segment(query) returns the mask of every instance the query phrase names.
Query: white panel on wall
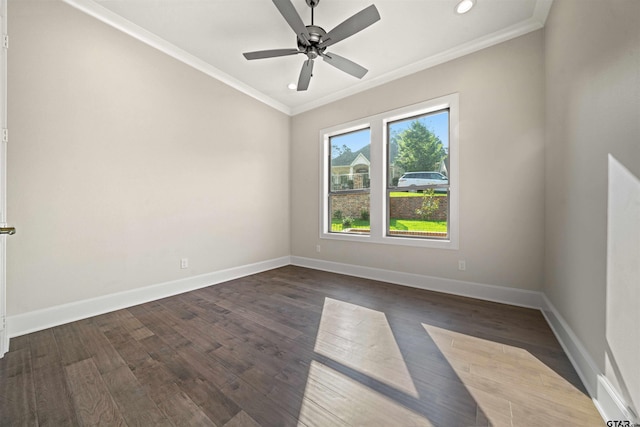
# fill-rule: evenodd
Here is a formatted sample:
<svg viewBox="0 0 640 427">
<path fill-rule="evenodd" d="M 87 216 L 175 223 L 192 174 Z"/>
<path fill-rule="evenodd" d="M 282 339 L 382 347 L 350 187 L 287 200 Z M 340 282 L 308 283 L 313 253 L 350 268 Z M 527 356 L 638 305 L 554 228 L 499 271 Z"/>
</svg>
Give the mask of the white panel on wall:
<svg viewBox="0 0 640 427">
<path fill-rule="evenodd" d="M 635 406 L 632 410 L 637 414 L 640 407 L 640 370 L 639 366 L 640 354 L 640 322 L 640 180 L 611 155 L 609 156 L 608 210 L 607 239 L 607 281 L 606 324 L 607 360 L 628 403 Z"/>
</svg>

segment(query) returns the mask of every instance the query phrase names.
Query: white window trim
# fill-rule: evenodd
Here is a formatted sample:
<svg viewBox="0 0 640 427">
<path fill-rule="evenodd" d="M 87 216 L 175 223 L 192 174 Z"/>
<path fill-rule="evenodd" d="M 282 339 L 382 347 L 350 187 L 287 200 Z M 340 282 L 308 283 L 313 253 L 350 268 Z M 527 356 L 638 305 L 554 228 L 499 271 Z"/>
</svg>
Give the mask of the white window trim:
<svg viewBox="0 0 640 427">
<path fill-rule="evenodd" d="M 320 184 L 320 222 L 319 227 L 321 239 L 326 239 L 359 242 L 457 250 L 459 245 L 459 95 L 455 93 L 406 107 L 323 129 L 319 132 Z M 450 188 L 449 199 L 449 240 L 423 239 L 386 235 L 385 215 L 387 211 L 386 201 L 386 172 L 387 150 L 386 131 L 387 123 L 437 111 L 449 108 L 449 158 L 450 170 L 448 175 Z M 329 223 L 328 200 L 329 194 L 329 157 L 331 153 L 329 145 L 329 137 L 359 130 L 370 128 L 371 142 L 370 159 L 370 235 L 361 235 L 329 232 Z"/>
</svg>

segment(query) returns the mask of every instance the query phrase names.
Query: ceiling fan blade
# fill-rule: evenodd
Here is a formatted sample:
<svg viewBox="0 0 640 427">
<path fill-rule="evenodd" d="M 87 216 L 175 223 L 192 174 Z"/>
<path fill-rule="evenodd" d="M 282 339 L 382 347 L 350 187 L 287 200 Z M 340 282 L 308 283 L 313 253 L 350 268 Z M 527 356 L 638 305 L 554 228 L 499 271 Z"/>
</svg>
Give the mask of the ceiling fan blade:
<svg viewBox="0 0 640 427">
<path fill-rule="evenodd" d="M 347 73 L 357 78 L 361 79 L 368 71 L 367 69 L 352 61 L 336 54 L 332 53 L 323 53 L 322 56 L 325 62 L 337 68 L 342 71 Z"/>
<path fill-rule="evenodd" d="M 295 49 L 274 49 L 272 50 L 268 50 L 249 52 L 243 53 L 244 57 L 248 60 L 260 59 L 276 57 L 294 55 L 299 53 L 303 53 Z"/>
<path fill-rule="evenodd" d="M 303 91 L 307 90 L 312 76 L 312 72 L 314 63 L 312 59 L 307 59 L 303 64 L 300 74 L 298 82 L 297 91 Z"/>
<path fill-rule="evenodd" d="M 297 35 L 298 39 L 302 41 L 304 45 L 308 46 L 309 44 L 310 35 L 300 16 L 293 5 L 290 0 L 272 0 L 276 7 L 287 22 Z"/>
<path fill-rule="evenodd" d="M 326 34 L 323 38 L 323 42 L 318 45 L 322 48 L 330 46 L 344 39 L 353 35 L 380 20 L 380 15 L 375 5 L 371 5 L 347 19 Z"/>
</svg>

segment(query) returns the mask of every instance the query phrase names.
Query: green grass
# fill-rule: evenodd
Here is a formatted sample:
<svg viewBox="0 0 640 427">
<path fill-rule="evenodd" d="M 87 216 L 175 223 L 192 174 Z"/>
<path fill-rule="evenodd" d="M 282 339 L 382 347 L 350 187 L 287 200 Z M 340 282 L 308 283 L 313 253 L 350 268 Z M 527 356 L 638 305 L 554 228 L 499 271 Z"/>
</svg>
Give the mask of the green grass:
<svg viewBox="0 0 640 427">
<path fill-rule="evenodd" d="M 367 220 L 357 219 L 355 219 L 351 226 L 346 228 L 362 228 L 369 229 L 371 223 Z M 331 230 L 332 231 L 342 231 L 343 229 L 342 220 L 334 219 L 332 219 Z"/>
<path fill-rule="evenodd" d="M 406 197 L 423 197 L 424 193 L 412 192 L 390 192 L 389 194 L 391 198 Z M 435 193 L 434 196 L 438 197 L 442 197 L 447 196 L 447 193 Z"/>
<path fill-rule="evenodd" d="M 422 231 L 439 232 L 447 232 L 447 221 L 429 221 L 417 220 L 393 219 L 390 220 L 390 230 Z"/>
<path fill-rule="evenodd" d="M 414 220 L 396 219 L 392 218 L 390 221 L 390 230 L 416 231 L 447 232 L 447 221 L 430 221 Z M 369 229 L 370 225 L 369 221 L 367 221 L 360 219 L 356 219 L 349 228 L 360 228 Z M 342 220 L 332 219 L 331 231 L 335 232 L 339 232 L 343 231 Z"/>
</svg>

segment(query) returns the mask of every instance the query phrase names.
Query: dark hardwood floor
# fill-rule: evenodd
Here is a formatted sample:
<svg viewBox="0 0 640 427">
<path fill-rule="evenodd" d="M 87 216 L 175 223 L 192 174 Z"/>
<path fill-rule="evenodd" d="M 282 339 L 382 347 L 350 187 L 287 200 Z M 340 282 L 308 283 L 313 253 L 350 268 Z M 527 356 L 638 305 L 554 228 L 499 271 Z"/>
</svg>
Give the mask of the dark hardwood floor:
<svg viewBox="0 0 640 427">
<path fill-rule="evenodd" d="M 290 266 L 12 339 L 10 351 L 0 362 L 0 420 L 2 425 L 80 425 L 289 426 L 603 426 L 602 420 L 540 312 L 532 310 L 435 293 L 346 276 Z"/>
</svg>

